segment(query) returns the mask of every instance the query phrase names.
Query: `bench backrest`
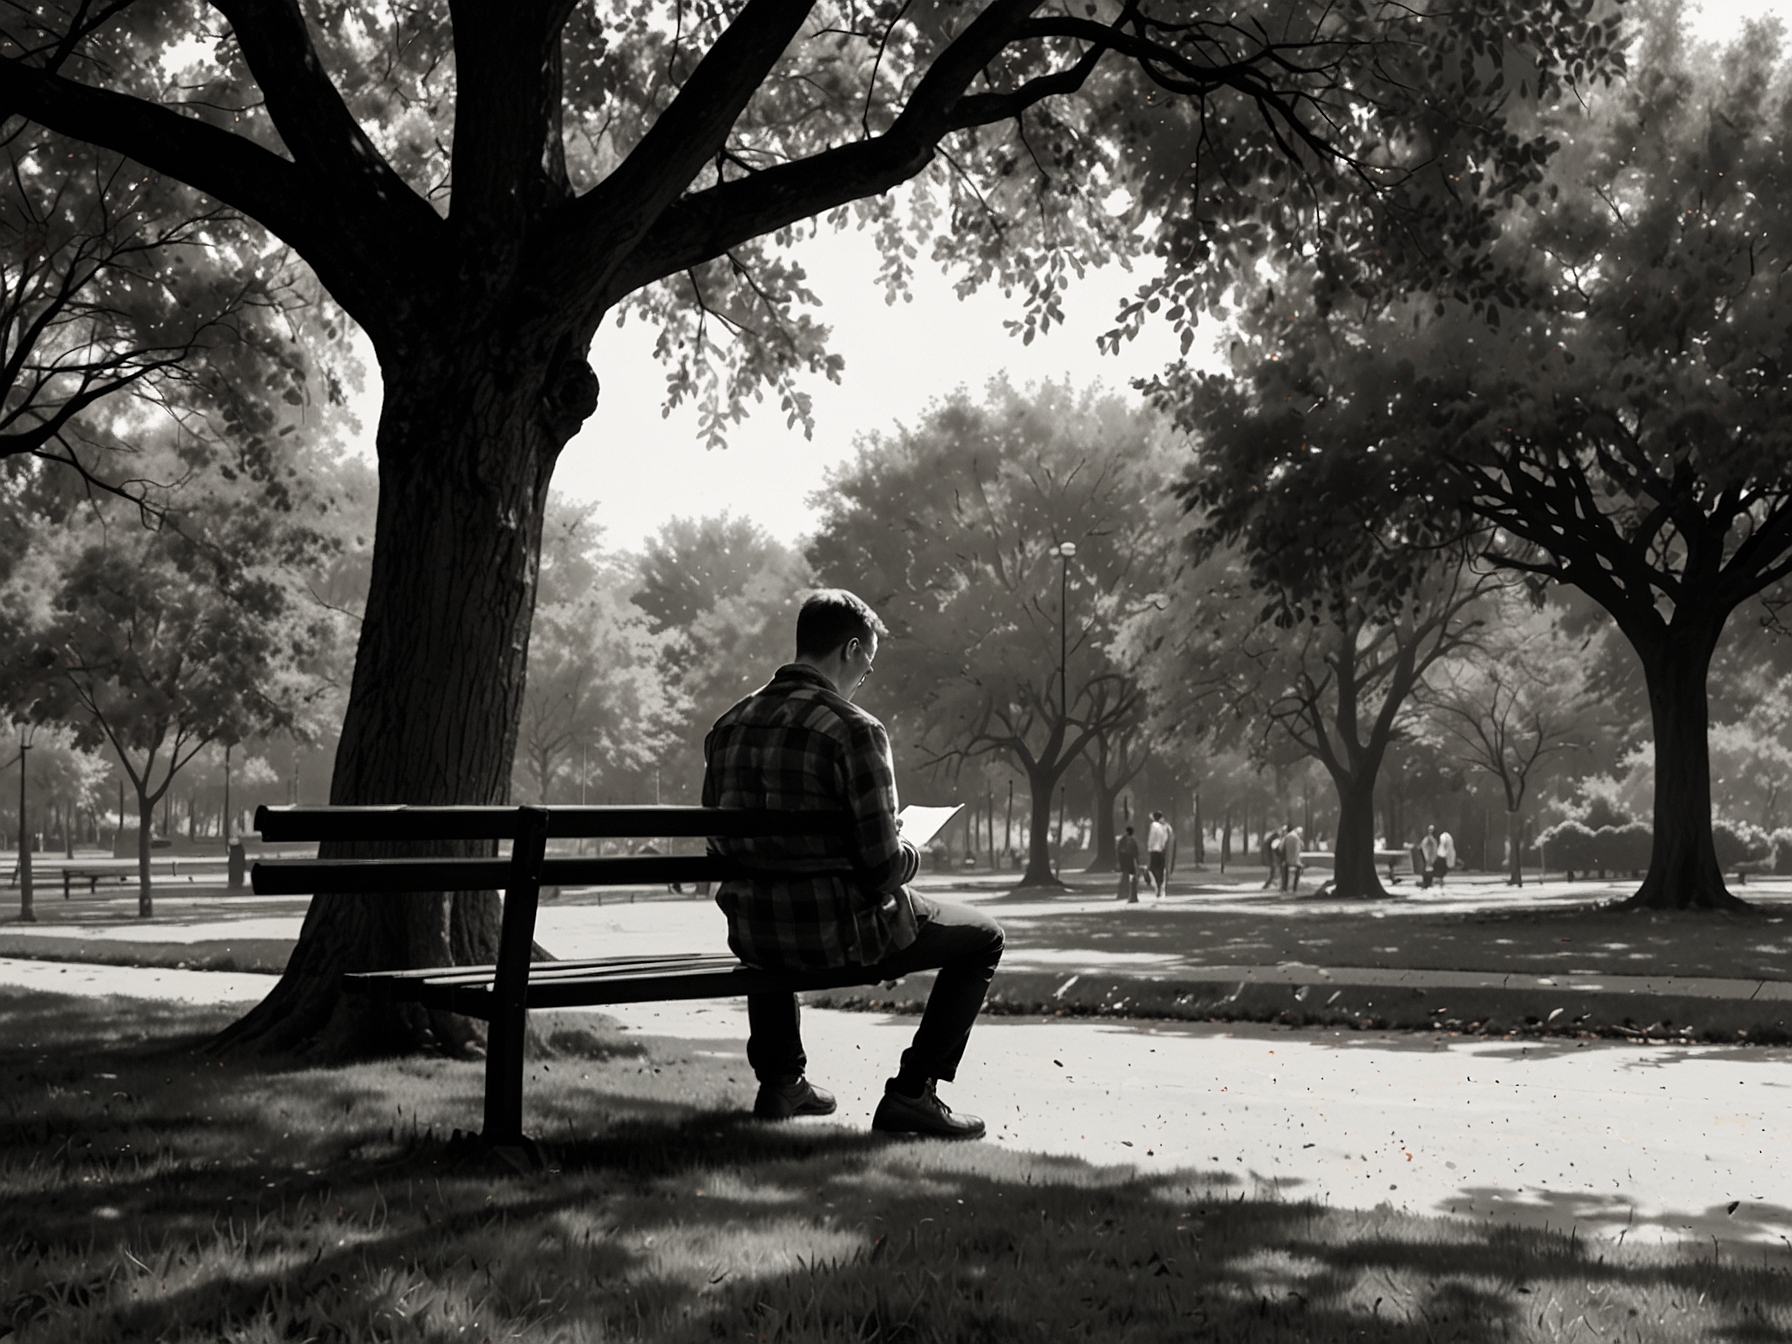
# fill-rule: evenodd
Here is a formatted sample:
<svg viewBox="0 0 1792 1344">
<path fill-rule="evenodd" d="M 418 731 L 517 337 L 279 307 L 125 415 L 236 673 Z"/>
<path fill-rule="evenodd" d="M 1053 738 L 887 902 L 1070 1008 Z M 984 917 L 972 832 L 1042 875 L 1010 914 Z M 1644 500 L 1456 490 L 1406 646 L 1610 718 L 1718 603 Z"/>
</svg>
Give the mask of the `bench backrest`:
<svg viewBox="0 0 1792 1344">
<path fill-rule="evenodd" d="M 255 813 L 256 828 L 265 842 L 305 841 L 401 848 L 448 842 L 513 842 L 508 857 L 341 857 L 259 860 L 251 867 L 251 886 L 259 894 L 301 895 L 328 892 L 416 892 L 515 889 L 522 874 L 517 866 L 537 837 L 544 848 L 548 839 L 652 839 L 821 835 L 840 833 L 847 821 L 839 812 L 657 806 L 588 807 L 404 806 L 333 807 L 262 806 Z M 577 886 L 652 885 L 723 880 L 745 871 L 733 861 L 712 855 L 552 856 L 536 855 L 529 873 L 536 885 Z"/>
</svg>

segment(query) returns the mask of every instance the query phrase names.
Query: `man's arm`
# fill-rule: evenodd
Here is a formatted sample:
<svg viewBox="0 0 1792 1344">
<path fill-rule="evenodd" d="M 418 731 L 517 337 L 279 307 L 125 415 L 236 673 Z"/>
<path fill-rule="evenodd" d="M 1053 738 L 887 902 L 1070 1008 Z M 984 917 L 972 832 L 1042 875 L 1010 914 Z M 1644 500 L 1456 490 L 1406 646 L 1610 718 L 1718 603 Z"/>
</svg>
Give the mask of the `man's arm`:
<svg viewBox="0 0 1792 1344">
<path fill-rule="evenodd" d="M 847 811 L 852 819 L 850 839 L 856 866 L 862 871 L 868 884 L 880 892 L 893 892 L 913 879 L 919 867 L 919 853 L 915 846 L 899 837 L 896 820 L 898 804 L 891 753 L 885 729 L 874 722 L 853 724 L 844 768 Z"/>
</svg>

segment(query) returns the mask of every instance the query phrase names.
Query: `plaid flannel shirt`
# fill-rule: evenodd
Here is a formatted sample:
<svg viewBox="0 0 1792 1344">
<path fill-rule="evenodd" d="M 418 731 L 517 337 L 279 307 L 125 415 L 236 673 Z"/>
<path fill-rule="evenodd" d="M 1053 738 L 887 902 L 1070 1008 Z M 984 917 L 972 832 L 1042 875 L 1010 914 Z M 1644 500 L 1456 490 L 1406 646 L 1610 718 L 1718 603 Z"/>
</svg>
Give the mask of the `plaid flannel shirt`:
<svg viewBox="0 0 1792 1344">
<path fill-rule="evenodd" d="M 887 733 L 878 719 L 849 703 L 819 672 L 794 664 L 781 667 L 768 684 L 735 705 L 719 718 L 705 740 L 704 806 L 843 811 L 851 823 L 841 834 L 809 837 L 711 838 L 712 851 L 767 870 L 767 877 L 722 882 L 716 900 L 729 919 L 729 947 L 748 965 L 793 969 L 873 964 L 913 942 L 916 932 L 912 899 L 906 887 L 918 868 L 918 850 L 897 836 L 897 794 Z"/>
</svg>

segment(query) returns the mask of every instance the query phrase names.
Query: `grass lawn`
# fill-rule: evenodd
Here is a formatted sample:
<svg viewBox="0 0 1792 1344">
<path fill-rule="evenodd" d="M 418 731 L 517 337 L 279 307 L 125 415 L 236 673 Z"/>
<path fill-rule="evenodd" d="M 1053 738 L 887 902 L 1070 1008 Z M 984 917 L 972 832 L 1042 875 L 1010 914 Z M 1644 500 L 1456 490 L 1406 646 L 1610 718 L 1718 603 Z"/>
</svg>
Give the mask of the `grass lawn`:
<svg viewBox="0 0 1792 1344">
<path fill-rule="evenodd" d="M 1071 874 L 1073 897 L 1004 896 L 990 908 L 1006 925 L 1012 946 L 1082 947 L 1117 953 L 1169 951 L 1200 965 L 1259 965 L 1295 961 L 1316 965 L 1552 974 L 1556 972 L 1792 979 L 1792 899 L 1785 891 L 1754 885 L 1742 893 L 1758 904 L 1753 911 L 1736 915 L 1705 912 L 1624 912 L 1602 907 L 1632 890 L 1635 884 L 1552 883 L 1546 893 L 1515 891 L 1487 878 L 1458 881 L 1440 894 L 1402 885 L 1399 899 L 1373 904 L 1260 891 L 1260 871 L 1239 879 L 1209 874 L 1177 884 L 1166 902 L 1108 906 L 1113 880 Z M 1068 907 L 1101 901 L 1094 910 Z"/>
<path fill-rule="evenodd" d="M 849 1125 L 758 1125 L 741 1113 L 752 1092 L 742 1059 L 580 1027 L 554 1029 L 530 1068 L 529 1115 L 550 1156 L 550 1171 L 520 1177 L 449 1141 L 454 1129 L 477 1126 L 480 1068 L 435 1058 L 333 1069 L 251 1067 L 206 1057 L 197 1046 L 227 1018 L 220 1010 L 0 991 L 0 1339 L 27 1341 L 906 1340 L 1673 1340 L 1792 1339 L 1792 1255 L 1638 1249 L 1551 1233 L 1284 1201 L 1218 1173 L 1142 1174 L 996 1148 L 884 1141 Z"/>
</svg>

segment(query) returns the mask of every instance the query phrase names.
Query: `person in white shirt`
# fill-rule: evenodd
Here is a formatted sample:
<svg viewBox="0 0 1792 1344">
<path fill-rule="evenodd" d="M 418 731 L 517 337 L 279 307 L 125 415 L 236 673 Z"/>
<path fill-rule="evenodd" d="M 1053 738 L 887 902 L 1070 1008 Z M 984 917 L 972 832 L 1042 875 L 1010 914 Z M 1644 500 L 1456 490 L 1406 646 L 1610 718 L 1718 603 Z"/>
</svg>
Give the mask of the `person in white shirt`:
<svg viewBox="0 0 1792 1344">
<path fill-rule="evenodd" d="M 1451 833 L 1444 831 L 1437 839 L 1437 849 L 1433 866 L 1435 881 L 1441 887 L 1447 872 L 1456 865 L 1457 859 L 1456 848 Z"/>
<path fill-rule="evenodd" d="M 1298 882 L 1304 865 L 1302 861 L 1303 835 L 1299 827 L 1290 822 L 1282 836 L 1282 891 L 1298 891 Z"/>
<path fill-rule="evenodd" d="M 1421 887 L 1429 887 L 1432 883 L 1436 871 L 1440 843 L 1434 826 L 1428 826 L 1425 835 L 1421 840 L 1419 846 L 1424 865 L 1421 871 Z"/>
<path fill-rule="evenodd" d="M 1158 898 L 1162 898 L 1167 880 L 1167 856 L 1174 834 L 1162 811 L 1154 810 L 1147 836 L 1147 847 L 1149 871 Z"/>
</svg>

